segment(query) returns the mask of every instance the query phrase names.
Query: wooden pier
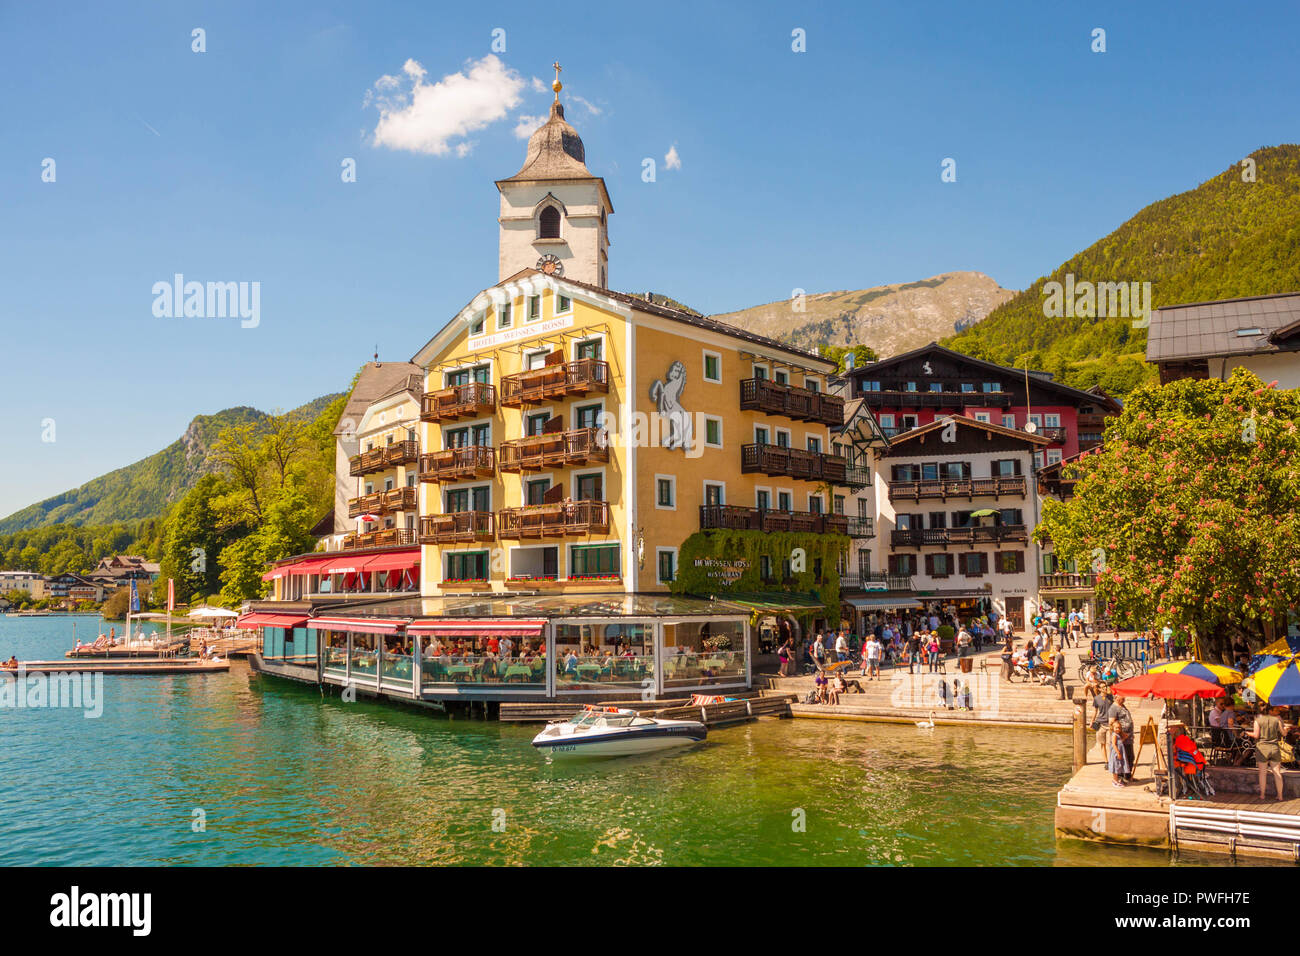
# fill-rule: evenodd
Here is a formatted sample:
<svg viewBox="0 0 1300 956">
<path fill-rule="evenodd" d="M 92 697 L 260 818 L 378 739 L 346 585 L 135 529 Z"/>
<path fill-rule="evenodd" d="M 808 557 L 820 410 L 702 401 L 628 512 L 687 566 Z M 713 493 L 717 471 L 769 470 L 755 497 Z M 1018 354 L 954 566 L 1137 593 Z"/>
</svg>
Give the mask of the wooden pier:
<svg viewBox="0 0 1300 956">
<path fill-rule="evenodd" d="M 40 673 L 98 673 L 118 675 L 148 675 L 210 673 L 224 672 L 230 669 L 230 660 L 207 660 L 196 658 L 168 657 L 105 659 L 101 656 L 98 660 L 87 659 L 19 662 L 27 674 Z M 19 672 L 13 669 L 2 669 L 0 675 L 16 676 Z"/>
<path fill-rule="evenodd" d="M 790 717 L 794 694 L 777 694 L 761 696 L 736 694 L 738 699 L 711 704 L 691 705 L 689 698 L 654 700 L 563 701 L 503 702 L 499 705 L 498 719 L 509 722 L 546 722 L 568 719 L 584 705 L 617 707 L 634 710 L 646 715 L 666 719 L 697 720 L 710 727 L 755 720 L 761 717 Z"/>
<path fill-rule="evenodd" d="M 92 659 L 155 658 L 172 656 L 184 650 L 187 646 L 187 639 L 177 638 L 169 643 L 161 640 L 156 642 L 150 640 L 134 641 L 104 649 L 93 649 L 89 644 L 66 652 L 64 657 L 78 659 Z"/>
</svg>

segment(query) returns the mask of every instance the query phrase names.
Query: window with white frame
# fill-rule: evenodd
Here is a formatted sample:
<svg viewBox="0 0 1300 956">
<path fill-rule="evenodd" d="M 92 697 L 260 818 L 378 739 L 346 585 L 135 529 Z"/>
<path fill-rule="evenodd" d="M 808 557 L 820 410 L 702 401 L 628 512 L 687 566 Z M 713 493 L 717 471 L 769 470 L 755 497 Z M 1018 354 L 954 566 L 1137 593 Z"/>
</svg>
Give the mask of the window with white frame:
<svg viewBox="0 0 1300 956">
<path fill-rule="evenodd" d="M 569 314 L 572 310 L 572 301 L 568 296 L 557 294 L 556 298 L 555 311 L 555 315 Z"/>
<path fill-rule="evenodd" d="M 703 381 L 710 383 L 722 383 L 721 362 L 722 358 L 720 353 L 703 350 Z"/>
<path fill-rule="evenodd" d="M 1061 449 L 1048 449 L 1046 452 L 1046 461 L 1048 465 L 1060 462 L 1062 459 L 1062 453 Z"/>
<path fill-rule="evenodd" d="M 721 417 L 708 416 L 704 417 L 705 444 L 707 447 L 722 448 L 722 429 L 723 425 Z"/>
<path fill-rule="evenodd" d="M 512 310 L 512 304 L 507 302 L 498 309 L 497 318 L 497 326 L 499 330 L 511 328 L 513 319 Z"/>
<path fill-rule="evenodd" d="M 1002 421 L 1001 422 L 1003 427 L 1010 429 L 1015 429 L 1016 425 L 1015 414 L 1003 414 L 1001 417 Z"/>
<path fill-rule="evenodd" d="M 676 504 L 676 476 L 655 475 L 655 508 L 666 510 L 675 510 Z"/>
<path fill-rule="evenodd" d="M 661 547 L 656 549 L 657 581 L 662 584 L 669 584 L 676 578 L 678 548 Z"/>
</svg>

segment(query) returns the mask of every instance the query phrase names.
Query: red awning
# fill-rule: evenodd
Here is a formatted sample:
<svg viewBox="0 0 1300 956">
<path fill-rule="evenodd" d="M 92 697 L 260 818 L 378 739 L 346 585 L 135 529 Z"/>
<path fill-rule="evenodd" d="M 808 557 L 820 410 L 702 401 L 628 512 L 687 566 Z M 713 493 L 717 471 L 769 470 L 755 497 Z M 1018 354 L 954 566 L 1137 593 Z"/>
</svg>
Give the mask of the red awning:
<svg viewBox="0 0 1300 956">
<path fill-rule="evenodd" d="M 323 560 L 309 573 L 316 574 L 349 574 L 364 571 L 368 558 L 363 555 L 344 555 Z"/>
<path fill-rule="evenodd" d="M 414 569 L 421 564 L 421 553 L 417 550 L 384 553 L 367 558 L 364 567 L 364 572 L 383 572 L 397 570 L 405 571 Z"/>
<path fill-rule="evenodd" d="M 397 632 L 408 623 L 407 619 L 381 618 L 358 618 L 322 617 L 309 620 L 306 627 L 317 630 L 348 631 L 364 633 L 393 634 Z"/>
<path fill-rule="evenodd" d="M 484 637 L 508 637 L 535 638 L 540 636 L 546 623 L 545 619 L 535 620 L 507 619 L 423 619 L 412 622 L 407 629 L 408 633 L 434 636 L 442 638 Z"/>
<path fill-rule="evenodd" d="M 307 621 L 306 615 L 283 614 L 255 612 L 246 615 L 237 620 L 235 627 L 253 629 L 266 626 L 285 628 L 294 628 L 303 626 Z"/>
<path fill-rule="evenodd" d="M 317 557 L 282 565 L 275 568 L 263 575 L 263 581 L 270 581 L 290 575 L 302 575 L 320 573 L 318 569 L 325 564 L 337 559 L 334 558 L 321 558 Z"/>
</svg>

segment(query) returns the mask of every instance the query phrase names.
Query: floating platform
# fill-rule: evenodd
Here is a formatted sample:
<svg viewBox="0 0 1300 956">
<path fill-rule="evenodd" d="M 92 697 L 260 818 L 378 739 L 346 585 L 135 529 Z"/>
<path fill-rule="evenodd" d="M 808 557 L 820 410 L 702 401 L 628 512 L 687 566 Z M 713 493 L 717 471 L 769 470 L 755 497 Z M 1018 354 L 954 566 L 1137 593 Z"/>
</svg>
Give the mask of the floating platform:
<svg viewBox="0 0 1300 956">
<path fill-rule="evenodd" d="M 1214 798 L 1172 800 L 1158 793 L 1148 756 L 1152 749 L 1147 745 L 1134 772 L 1134 779 L 1127 787 L 1115 788 L 1095 746 L 1088 754 L 1092 761 L 1080 769 L 1058 793 L 1055 821 L 1056 836 L 1113 844 L 1217 853 L 1233 856 L 1300 861 L 1300 771 L 1284 771 L 1284 800 L 1258 799 L 1256 769 L 1208 767 L 1209 778 L 1216 791 Z M 1268 778 L 1268 794 L 1275 796 L 1274 781 Z"/>
<path fill-rule="evenodd" d="M 95 650 L 89 645 L 84 645 L 80 648 L 67 651 L 64 656 L 71 659 L 92 659 L 106 660 L 128 658 L 161 658 L 176 654 L 186 649 L 189 641 L 182 639 L 175 639 L 169 643 L 165 642 L 132 642 L 106 649 Z"/>
<path fill-rule="evenodd" d="M 19 664 L 27 674 L 38 673 L 94 673 L 132 675 L 153 675 L 187 673 L 215 673 L 229 671 L 230 660 L 205 660 L 197 658 L 129 658 L 107 659 L 101 658 L 94 660 L 87 659 L 44 661 L 23 661 Z M 16 676 L 18 671 L 11 669 L 1 669 L 0 676 Z"/>
</svg>

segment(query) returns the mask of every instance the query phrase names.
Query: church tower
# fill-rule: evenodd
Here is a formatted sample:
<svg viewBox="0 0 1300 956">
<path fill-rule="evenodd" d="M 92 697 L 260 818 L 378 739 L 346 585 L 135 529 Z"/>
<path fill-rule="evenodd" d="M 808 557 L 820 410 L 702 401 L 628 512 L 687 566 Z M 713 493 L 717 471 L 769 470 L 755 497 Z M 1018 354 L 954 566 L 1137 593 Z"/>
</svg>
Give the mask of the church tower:
<svg viewBox="0 0 1300 956">
<path fill-rule="evenodd" d="M 560 97 L 560 65 L 555 63 L 554 99 L 548 120 L 531 135 L 523 167 L 515 176 L 496 182 L 500 194 L 499 281 L 529 267 L 603 288 L 608 288 L 608 217 L 613 211 L 603 178 L 592 175 L 585 165 L 585 150 L 579 135 L 565 119 Z"/>
</svg>

